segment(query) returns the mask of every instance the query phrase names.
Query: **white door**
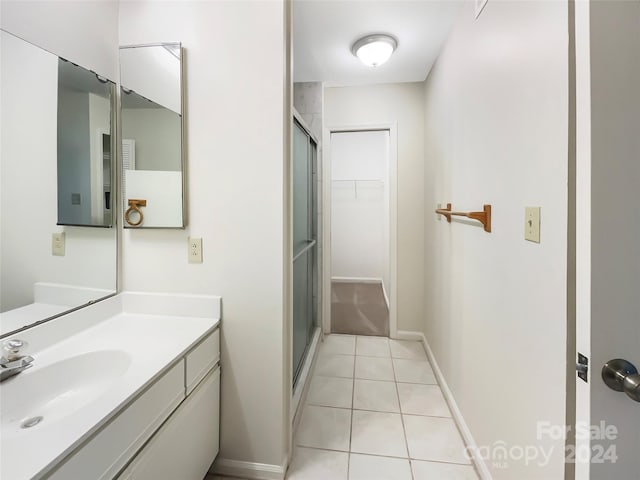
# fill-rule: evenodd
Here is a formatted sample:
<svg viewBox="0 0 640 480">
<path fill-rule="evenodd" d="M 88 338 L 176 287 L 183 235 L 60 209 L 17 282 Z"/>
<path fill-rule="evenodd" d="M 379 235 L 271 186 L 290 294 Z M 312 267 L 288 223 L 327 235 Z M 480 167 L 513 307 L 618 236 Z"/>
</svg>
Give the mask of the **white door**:
<svg viewBox="0 0 640 480">
<path fill-rule="evenodd" d="M 577 379 L 577 429 L 578 439 L 576 479 L 630 480 L 640 478 L 640 401 L 608 387 L 602 379 L 602 366 L 614 359 L 625 359 L 640 369 L 640 27 L 640 1 L 577 2 L 576 21 L 577 73 L 577 258 L 578 294 L 577 349 L 589 357 L 589 384 Z M 627 379 L 627 390 L 633 389 L 633 383 Z M 589 435 L 583 435 L 586 425 L 590 428 Z M 619 380 L 623 379 L 629 371 L 620 373 Z"/>
</svg>

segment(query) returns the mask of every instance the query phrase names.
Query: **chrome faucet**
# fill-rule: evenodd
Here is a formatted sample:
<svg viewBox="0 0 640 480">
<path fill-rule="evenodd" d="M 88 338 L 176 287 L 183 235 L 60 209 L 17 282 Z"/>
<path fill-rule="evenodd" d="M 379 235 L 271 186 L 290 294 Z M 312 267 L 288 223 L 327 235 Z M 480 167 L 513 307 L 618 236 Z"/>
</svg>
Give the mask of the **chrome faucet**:
<svg viewBox="0 0 640 480">
<path fill-rule="evenodd" d="M 23 350 L 27 347 L 28 343 L 18 339 L 12 339 L 3 343 L 2 350 L 2 356 L 0 359 L 0 382 L 1 382 L 31 367 L 33 363 L 34 359 L 32 356 L 24 355 Z"/>
</svg>

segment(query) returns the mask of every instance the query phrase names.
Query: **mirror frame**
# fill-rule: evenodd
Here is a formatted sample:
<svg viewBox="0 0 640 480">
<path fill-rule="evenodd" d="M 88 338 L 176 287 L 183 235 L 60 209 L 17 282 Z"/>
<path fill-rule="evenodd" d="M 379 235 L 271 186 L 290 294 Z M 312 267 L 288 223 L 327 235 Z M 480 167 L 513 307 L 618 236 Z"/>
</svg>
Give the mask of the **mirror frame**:
<svg viewBox="0 0 640 480">
<path fill-rule="evenodd" d="M 182 42 L 156 42 L 158 43 L 134 44 L 121 45 L 119 48 L 119 55 L 123 49 L 165 46 L 178 46 L 180 51 L 180 124 L 181 128 L 180 137 L 181 145 L 180 149 L 181 159 L 182 188 L 181 197 L 182 203 L 181 207 L 182 217 L 182 224 L 178 226 L 141 226 L 128 225 L 124 218 L 126 207 L 122 196 L 118 193 L 121 198 L 123 204 L 118 215 L 122 215 L 122 221 L 123 229 L 134 230 L 146 229 L 150 230 L 165 229 L 185 229 L 188 223 L 187 220 L 187 160 L 186 133 L 186 107 L 185 103 L 186 97 L 185 74 L 185 49 L 182 45 Z M 122 82 L 122 71 L 120 68 L 120 79 L 118 93 L 118 105 L 121 122 L 120 121 L 118 147 L 121 155 L 122 149 L 122 141 L 124 137 L 122 130 L 122 89 L 126 88 Z M 120 186 L 124 170 L 123 162 L 119 162 L 119 168 Z"/>
</svg>

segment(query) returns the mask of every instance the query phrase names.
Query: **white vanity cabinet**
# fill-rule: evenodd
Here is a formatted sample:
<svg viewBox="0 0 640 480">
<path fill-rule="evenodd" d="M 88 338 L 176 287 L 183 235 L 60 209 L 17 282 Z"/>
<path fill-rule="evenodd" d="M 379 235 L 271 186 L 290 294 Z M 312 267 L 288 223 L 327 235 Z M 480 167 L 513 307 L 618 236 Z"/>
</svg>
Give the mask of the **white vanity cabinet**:
<svg viewBox="0 0 640 480">
<path fill-rule="evenodd" d="M 47 478 L 58 480 L 80 479 L 119 480 L 202 480 L 217 454 L 219 447 L 220 375 L 219 357 L 220 333 L 217 327 L 149 385 L 145 391 L 127 405 L 85 443 L 59 465 Z"/>
<path fill-rule="evenodd" d="M 118 480 L 158 480 L 162 479 L 203 480 L 219 449 L 220 372 L 219 361 L 219 329 L 212 334 L 185 356 L 185 387 L 188 395 L 185 400 L 156 433 L 120 476 Z"/>
<path fill-rule="evenodd" d="M 219 446 L 219 416 L 217 412 L 219 408 L 220 371 L 219 367 L 210 372 L 151 439 L 145 447 L 119 477 L 119 480 L 158 480 L 163 479 L 202 480 L 217 455 Z M 216 414 L 211 410 L 215 408 Z"/>
</svg>

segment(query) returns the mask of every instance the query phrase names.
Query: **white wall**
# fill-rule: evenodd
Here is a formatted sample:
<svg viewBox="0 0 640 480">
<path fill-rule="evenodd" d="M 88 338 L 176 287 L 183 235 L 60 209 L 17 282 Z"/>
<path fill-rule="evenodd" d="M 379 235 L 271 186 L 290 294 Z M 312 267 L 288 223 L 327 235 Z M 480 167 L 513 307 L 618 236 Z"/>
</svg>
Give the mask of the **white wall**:
<svg viewBox="0 0 640 480">
<path fill-rule="evenodd" d="M 181 125 L 181 117 L 172 111 L 162 108 L 123 108 L 121 112 L 122 126 L 122 138 L 135 140 L 135 150 L 136 170 L 149 170 L 180 171 L 182 166 L 181 157 L 182 136 Z"/>
<path fill-rule="evenodd" d="M 183 210 L 182 206 L 183 192 L 183 177 L 181 171 L 137 170 L 125 169 L 125 203 L 123 208 L 125 213 L 130 207 L 127 199 L 146 199 L 146 205 L 140 208 L 143 215 L 141 226 L 161 228 L 183 227 Z M 137 213 L 131 212 L 129 219 L 132 223 L 139 222 L 139 217 Z M 128 226 L 125 218 L 123 225 Z"/>
<path fill-rule="evenodd" d="M 111 119 L 110 99 L 91 93 L 89 96 L 89 127 L 91 158 L 91 209 L 92 223 L 97 224 L 109 223 L 111 216 L 111 212 L 105 216 L 105 195 L 104 197 L 105 185 L 111 185 L 110 171 L 105 171 L 104 165 L 103 138 L 103 134 L 111 135 L 110 123 Z M 110 160 L 111 168 L 116 168 L 115 155 L 111 152 L 111 156 Z"/>
<path fill-rule="evenodd" d="M 55 54 L 102 75 L 114 81 L 118 79 L 118 10 L 119 2 L 111 0 L 75 1 L 70 0 L 3 0 L 0 4 L 0 26 L 5 30 Z"/>
<path fill-rule="evenodd" d="M 58 88 L 57 103 L 57 173 L 58 221 L 66 224 L 87 225 L 91 224 L 91 160 L 89 106 L 89 94 L 65 88 Z M 72 195 L 79 195 L 79 203 L 72 203 Z M 55 128 L 55 123 L 48 128 Z"/>
<path fill-rule="evenodd" d="M 283 298 L 284 242 L 283 172 L 284 166 L 284 5 L 281 1 L 257 2 L 123 2 L 120 7 L 120 39 L 123 45 L 181 40 L 185 50 L 186 116 L 188 223 L 186 230 L 126 230 L 123 235 L 123 286 L 125 290 L 202 293 L 221 295 L 223 300 L 221 418 L 221 459 L 279 465 L 284 461 L 290 389 L 285 383 L 285 359 Z M 189 235 L 203 237 L 203 264 L 187 264 L 187 239 Z"/>
<path fill-rule="evenodd" d="M 58 60 L 54 55 L 3 32 L 2 37 L 0 96 L 1 110 L 0 147 L 0 185 L 1 284 L 0 310 L 5 311 L 33 302 L 33 283 L 38 282 L 49 282 L 116 290 L 116 244 L 115 229 L 57 227 L 56 146 Z M 66 231 L 66 256 L 51 256 L 51 232 Z"/>
<path fill-rule="evenodd" d="M 146 98 L 166 108 L 179 115 L 182 113 L 181 104 L 181 75 L 180 60 L 174 56 L 172 52 L 162 46 L 155 45 L 138 48 L 131 48 L 123 49 L 120 54 L 120 65 L 122 86 L 133 91 Z"/>
<path fill-rule="evenodd" d="M 383 279 L 385 291 L 390 293 L 389 276 L 389 205 L 388 199 L 389 181 L 389 131 L 371 131 L 369 132 L 340 132 L 331 134 L 331 173 L 332 177 L 331 200 L 331 254 L 331 277 L 369 279 Z"/>
<path fill-rule="evenodd" d="M 518 2 L 490 0 L 476 21 L 472 2 L 467 3 L 425 85 L 425 302 L 427 339 L 477 444 L 490 447 L 497 441 L 505 441 L 507 447 L 541 446 L 554 449 L 551 462 L 546 468 L 507 458 L 508 468 L 500 468 L 487 461 L 494 479 L 563 479 L 564 457 L 562 440 L 554 442 L 546 435 L 538 439 L 536 428 L 539 421 L 561 426 L 565 425 L 567 181 L 568 149 L 568 8 L 566 2 Z M 484 203 L 492 204 L 492 233 L 485 233 L 481 227 L 467 223 L 439 221 L 433 211 L 438 203 L 452 202 L 456 210 L 479 210 Z M 541 244 L 524 241 L 524 206 L 542 206 Z"/>
<path fill-rule="evenodd" d="M 335 127 L 377 125 L 397 123 L 397 196 L 397 324 L 399 330 L 423 331 L 424 306 L 423 302 L 424 288 L 424 191 L 424 88 L 422 83 L 402 83 L 359 87 L 325 88 L 324 127 L 328 129 Z"/>
</svg>

